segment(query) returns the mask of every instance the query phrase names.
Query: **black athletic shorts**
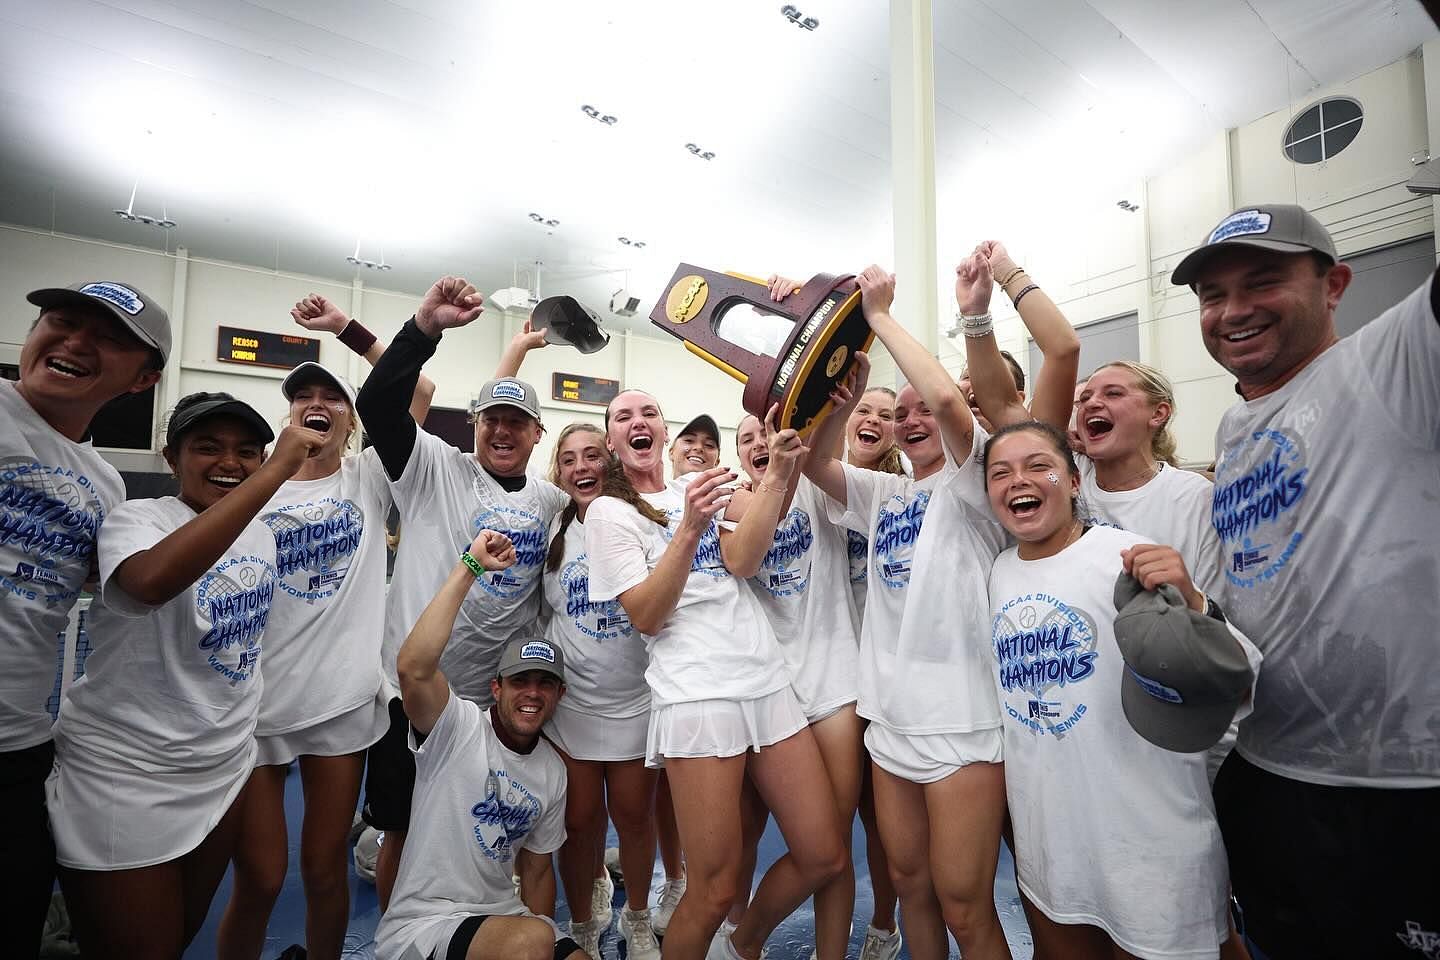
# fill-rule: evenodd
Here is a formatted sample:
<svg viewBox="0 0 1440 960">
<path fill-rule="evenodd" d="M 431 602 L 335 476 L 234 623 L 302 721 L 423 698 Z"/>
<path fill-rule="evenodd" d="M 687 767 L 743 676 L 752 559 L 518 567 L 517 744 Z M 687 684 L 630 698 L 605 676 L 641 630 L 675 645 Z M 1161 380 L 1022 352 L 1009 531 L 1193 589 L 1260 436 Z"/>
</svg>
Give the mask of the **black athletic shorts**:
<svg viewBox="0 0 1440 960">
<path fill-rule="evenodd" d="M 1440 789 L 1381 789 L 1316 785 L 1270 774 L 1232 751 L 1219 772 L 1214 789 L 1219 821 L 1226 845 L 1233 891 L 1243 912 L 1244 933 L 1272 960 L 1359 960 L 1440 958 Z"/>
<path fill-rule="evenodd" d="M 473 915 L 462 921 L 453 934 L 443 957 L 439 956 L 438 950 L 431 954 L 431 960 L 465 960 L 470 944 L 479 928 L 489 917 L 481 915 Z M 563 937 L 555 943 L 553 960 L 565 960 L 581 949 L 574 940 L 568 937 Z"/>
<path fill-rule="evenodd" d="M 412 795 L 415 782 L 415 760 L 408 746 L 409 724 L 399 697 L 389 701 L 390 726 L 382 738 L 368 749 L 365 782 L 365 801 L 361 814 L 366 823 L 380 831 L 408 831 Z"/>
</svg>

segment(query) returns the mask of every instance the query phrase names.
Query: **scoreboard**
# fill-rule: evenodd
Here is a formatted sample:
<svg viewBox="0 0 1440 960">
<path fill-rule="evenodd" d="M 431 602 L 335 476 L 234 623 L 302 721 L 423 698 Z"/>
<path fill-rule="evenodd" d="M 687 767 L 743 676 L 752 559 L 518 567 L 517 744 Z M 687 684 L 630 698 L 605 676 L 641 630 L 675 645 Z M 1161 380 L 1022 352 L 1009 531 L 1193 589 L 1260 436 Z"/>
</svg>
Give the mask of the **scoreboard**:
<svg viewBox="0 0 1440 960">
<path fill-rule="evenodd" d="M 217 360 L 224 362 L 289 370 L 305 361 L 320 361 L 320 340 L 312 338 L 224 326 L 219 326 L 218 331 Z"/>
</svg>

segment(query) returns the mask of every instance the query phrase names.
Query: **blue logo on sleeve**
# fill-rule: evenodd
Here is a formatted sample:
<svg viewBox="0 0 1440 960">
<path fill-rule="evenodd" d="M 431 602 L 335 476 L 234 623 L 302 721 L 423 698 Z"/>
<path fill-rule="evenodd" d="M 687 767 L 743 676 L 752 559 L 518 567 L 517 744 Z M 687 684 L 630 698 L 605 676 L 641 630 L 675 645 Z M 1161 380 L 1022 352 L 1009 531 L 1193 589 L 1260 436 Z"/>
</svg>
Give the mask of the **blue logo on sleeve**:
<svg viewBox="0 0 1440 960">
<path fill-rule="evenodd" d="M 873 535 L 874 569 L 886 587 L 893 590 L 902 590 L 908 586 L 915 546 L 921 531 L 930 498 L 930 490 L 913 491 L 913 499 L 907 503 L 900 494 L 893 495 L 879 510 Z"/>
</svg>

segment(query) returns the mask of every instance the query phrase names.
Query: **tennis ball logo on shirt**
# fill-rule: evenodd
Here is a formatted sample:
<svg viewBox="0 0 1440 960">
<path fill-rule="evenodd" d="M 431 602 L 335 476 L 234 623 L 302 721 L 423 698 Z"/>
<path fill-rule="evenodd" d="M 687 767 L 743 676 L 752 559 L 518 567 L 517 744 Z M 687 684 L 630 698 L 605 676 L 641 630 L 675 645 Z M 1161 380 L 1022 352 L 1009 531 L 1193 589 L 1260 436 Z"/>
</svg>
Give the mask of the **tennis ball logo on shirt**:
<svg viewBox="0 0 1440 960">
<path fill-rule="evenodd" d="M 511 505 L 486 506 L 481 505 L 472 516 L 468 538 L 456 551 L 457 555 L 484 528 L 505 534 L 515 547 L 516 562 L 505 570 L 491 572 L 477 581 L 485 592 L 500 599 L 523 599 L 528 596 L 538 577 L 548 552 L 547 526 L 537 514 Z"/>
<path fill-rule="evenodd" d="M 724 563 L 720 545 L 719 530 L 713 519 L 701 537 L 691 564 L 691 573 L 699 573 L 719 580 L 730 575 Z M 669 523 L 661 530 L 662 537 L 669 543 L 683 515 L 683 508 L 676 507 L 667 511 Z"/>
<path fill-rule="evenodd" d="M 918 539 L 930 498 L 930 492 L 926 490 L 914 491 L 913 498 L 908 502 L 898 494 L 891 496 L 879 510 L 872 539 L 874 546 L 874 564 L 876 572 L 885 586 L 893 590 L 905 589 L 909 583 L 915 543 Z"/>
<path fill-rule="evenodd" d="M 632 635 L 632 626 L 620 603 L 616 600 L 594 603 L 589 597 L 588 557 L 583 553 L 561 567 L 559 581 L 564 591 L 566 600 L 566 614 L 579 632 L 596 640 L 612 640 Z"/>
<path fill-rule="evenodd" d="M 202 619 L 210 625 L 199 641 L 198 648 L 207 654 L 207 664 L 233 687 L 254 678 L 260 655 L 260 644 L 273 598 L 276 579 L 274 568 L 261 558 L 252 556 L 227 557 L 197 583 L 195 594 L 196 609 Z"/>
<path fill-rule="evenodd" d="M 792 508 L 778 526 L 772 540 L 772 545 L 765 554 L 755 579 L 772 596 L 780 598 L 804 593 L 808 582 L 810 567 L 808 560 L 809 552 L 815 540 L 809 514 L 800 508 Z"/>
<path fill-rule="evenodd" d="M 1290 563 L 1304 536 L 1303 530 L 1284 530 L 1287 515 L 1301 502 L 1309 486 L 1305 447 L 1300 437 L 1283 430 L 1259 431 L 1224 450 L 1217 464 L 1215 485 L 1212 496 L 1212 524 L 1228 551 L 1226 575 L 1230 584 L 1247 589 L 1269 580 Z"/>
<path fill-rule="evenodd" d="M 29 458 L 13 458 L 0 462 L 0 548 L 21 556 L 0 569 L 0 589 L 23 600 L 44 602 L 47 606 L 72 600 L 78 593 L 88 573 L 98 529 L 106 514 L 89 478 L 70 469 L 43 464 Z"/>
<path fill-rule="evenodd" d="M 275 536 L 281 589 L 293 596 L 311 602 L 333 596 L 343 581 L 353 557 L 358 550 L 364 533 L 364 514 L 353 501 L 326 498 L 318 503 L 309 503 L 266 514 L 261 518 Z"/>
<path fill-rule="evenodd" d="M 491 771 L 486 778 L 486 797 L 472 806 L 470 813 L 474 819 L 473 836 L 484 856 L 492 861 L 507 862 L 513 858 L 513 850 L 520 846 L 541 814 L 541 803 L 526 786 L 507 776 L 504 771 Z"/>
<path fill-rule="evenodd" d="M 1004 604 L 992 623 L 992 652 L 997 660 L 1003 707 L 1008 717 L 1033 731 L 1063 737 L 1085 714 L 1089 708 L 1069 688 L 1094 676 L 1098 657 L 1095 619 L 1090 614 L 1044 593 L 1033 593 L 1011 599 Z"/>
</svg>

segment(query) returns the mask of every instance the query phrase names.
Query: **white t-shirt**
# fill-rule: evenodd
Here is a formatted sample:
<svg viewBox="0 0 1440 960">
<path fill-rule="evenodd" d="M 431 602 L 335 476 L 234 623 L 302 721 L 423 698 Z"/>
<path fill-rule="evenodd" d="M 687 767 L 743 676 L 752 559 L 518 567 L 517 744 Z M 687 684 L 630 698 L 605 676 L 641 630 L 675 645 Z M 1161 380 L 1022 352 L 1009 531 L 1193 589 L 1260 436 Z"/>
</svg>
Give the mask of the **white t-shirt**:
<svg viewBox="0 0 1440 960">
<path fill-rule="evenodd" d="M 798 700 L 807 718 L 820 716 L 857 699 L 858 621 L 850 589 L 848 547 L 844 529 L 828 520 L 824 494 L 807 479 L 801 477 L 787 515 L 781 519 L 758 572 L 749 582 L 777 637 Z"/>
<path fill-rule="evenodd" d="M 440 588 L 460 556 L 482 528 L 504 532 L 514 543 L 517 559 L 513 567 L 478 578 L 460 610 L 440 667 L 455 690 L 462 696 L 484 703 L 491 702 L 490 687 L 504 645 L 513 638 L 539 634 L 540 583 L 551 523 L 569 501 L 559 488 L 532 475 L 518 492 L 506 492 L 472 456 L 419 429 L 413 450 L 402 476 L 391 485 L 401 516 L 400 542 L 387 605 L 383 663 L 388 678 L 398 691 L 394 660 L 409 631 Z"/>
<path fill-rule="evenodd" d="M 557 570 L 544 573 L 544 597 L 550 613 L 545 636 L 565 652 L 566 691 L 559 708 L 618 720 L 649 713 L 651 694 L 644 678 L 648 657 L 643 637 L 634 630 L 620 602 L 613 599 L 595 602 L 590 599 L 590 576 L 584 523 L 577 518 L 567 528 L 564 539 L 564 558 Z"/>
<path fill-rule="evenodd" d="M 470 916 L 521 916 L 530 914 L 513 890 L 514 859 L 520 848 L 545 856 L 559 849 L 565 839 L 566 771 L 557 753 L 542 737 L 527 755 L 506 748 L 495 734 L 489 712 L 452 694 L 431 732 L 418 747 L 411 732 L 416 771 L 411 822 L 389 907 L 376 930 L 376 960 L 399 960 L 412 945 L 422 958 L 443 950 L 460 922 Z"/>
<path fill-rule="evenodd" d="M 374 448 L 342 459 L 339 471 L 321 479 L 288 481 L 282 485 L 259 516 L 275 536 L 279 579 L 273 605 L 274 617 L 266 637 L 266 681 L 256 734 L 268 736 L 310 726 L 357 708 L 374 697 L 383 680 L 380 663 L 385 607 L 386 560 L 385 519 L 391 504 L 390 488 Z"/>
<path fill-rule="evenodd" d="M 868 599 L 861 633 L 858 714 L 905 735 L 926 735 L 994 729 L 1001 724 L 987 662 L 988 629 L 986 579 L 993 559 L 1005 545 L 1005 535 L 985 500 L 983 471 L 974 456 L 959 461 L 947 450 L 943 469 L 921 481 L 846 465 L 847 504 L 828 503 L 832 521 L 869 531 Z M 977 424 L 973 449 L 979 451 L 988 437 Z"/>
<path fill-rule="evenodd" d="M 1225 550 L 1224 608 L 1235 624 L 1263 646 L 1267 667 L 1257 686 L 1255 711 L 1241 731 L 1238 749 L 1248 760 L 1273 773 L 1312 783 L 1377 787 L 1440 787 L 1440 669 L 1435 668 L 1440 617 L 1440 372 L 1440 328 L 1431 309 L 1429 280 L 1404 301 L 1326 351 L 1275 393 L 1230 407 L 1219 426 L 1212 520 Z"/>
<path fill-rule="evenodd" d="M 1205 476 L 1157 462 L 1158 472 L 1139 488 L 1125 491 L 1106 491 L 1098 486 L 1094 462 L 1081 454 L 1076 458 L 1080 469 L 1082 504 L 1090 509 L 1084 519 L 1090 524 L 1110 526 L 1135 532 L 1155 543 L 1174 547 L 1181 555 L 1196 586 L 1206 594 L 1215 594 L 1220 588 L 1222 563 L 1220 543 L 1210 519 L 1214 485 Z"/>
<path fill-rule="evenodd" d="M 123 759 L 146 770 L 209 769 L 253 755 L 253 738 L 261 697 L 261 642 L 277 587 L 275 539 L 263 522 L 252 521 L 219 560 L 191 586 L 160 607 L 149 607 L 129 596 L 112 576 L 125 559 L 150 548 L 198 515 L 177 497 L 126 501 L 107 518 L 99 538 L 100 595 L 89 611 L 88 628 L 92 643 L 85 674 L 67 690 L 56 726 L 56 736 L 92 753 Z"/>
<path fill-rule="evenodd" d="M 56 431 L 20 396 L 12 382 L 0 379 L 0 754 L 42 744 L 51 738 L 51 717 L 46 700 L 58 695 L 63 636 L 69 612 L 91 572 L 98 530 L 108 514 L 126 498 L 119 473 L 99 456 L 89 441 L 73 442 Z"/>
<path fill-rule="evenodd" d="M 856 630 L 858 638 L 860 624 L 863 620 L 868 591 L 869 541 L 864 533 L 847 527 L 840 527 L 845 531 L 848 560 L 848 574 L 856 616 Z M 829 510 L 827 505 L 826 517 L 828 521 Z"/>
<path fill-rule="evenodd" d="M 1024 562 L 1012 547 L 997 558 L 989 581 L 992 621 L 990 668 L 1003 710 L 1006 789 L 1015 836 L 1018 885 L 1051 920 L 1099 925 L 1126 951 L 1145 957 L 1214 958 L 1227 932 L 1227 863 L 1210 792 L 1205 753 L 1178 754 L 1153 745 L 1133 731 L 1120 705 L 1124 664 L 1114 637 L 1114 586 L 1122 569 L 1121 550 L 1147 539 L 1115 528 L 1095 527 L 1054 557 Z M 1257 672 L 1259 651 L 1238 636 Z"/>
<path fill-rule="evenodd" d="M 750 700 L 784 689 L 790 682 L 776 638 L 754 594 L 724 567 L 717 524 L 714 520 L 700 540 L 680 599 L 657 635 L 646 636 L 649 664 L 645 674 L 654 706 L 711 699 Z M 685 480 L 670 480 L 662 491 L 641 495 L 671 519 L 665 528 L 642 516 L 634 507 L 612 497 L 598 497 L 586 510 L 586 551 L 590 559 L 590 596 L 593 603 L 614 599 L 650 576 L 668 545 L 683 513 Z"/>
</svg>

